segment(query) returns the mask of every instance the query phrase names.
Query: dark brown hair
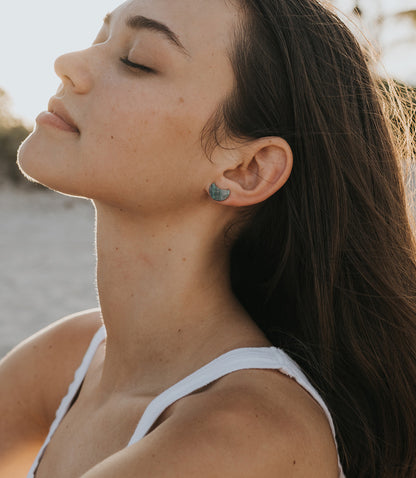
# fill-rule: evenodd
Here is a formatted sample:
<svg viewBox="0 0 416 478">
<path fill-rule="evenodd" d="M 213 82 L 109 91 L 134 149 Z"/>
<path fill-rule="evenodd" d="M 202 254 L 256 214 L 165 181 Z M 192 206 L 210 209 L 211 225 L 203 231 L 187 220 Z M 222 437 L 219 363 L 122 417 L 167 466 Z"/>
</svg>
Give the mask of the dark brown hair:
<svg viewBox="0 0 416 478">
<path fill-rule="evenodd" d="M 363 54 L 354 37 L 337 16 L 314 0 L 238 0 L 244 20 L 237 30 L 232 59 L 236 80 L 235 89 L 204 129 L 207 147 L 219 145 L 227 136 L 244 140 L 268 136 L 280 136 L 287 140 L 294 152 L 294 166 L 290 179 L 280 191 L 251 210 L 245 226 L 231 249 L 231 279 L 235 294 L 272 342 L 286 350 L 303 368 L 328 404 L 335 423 L 341 459 L 347 477 L 408 478 L 416 475 L 416 249 L 407 208 L 399 155 L 382 101 Z"/>
</svg>

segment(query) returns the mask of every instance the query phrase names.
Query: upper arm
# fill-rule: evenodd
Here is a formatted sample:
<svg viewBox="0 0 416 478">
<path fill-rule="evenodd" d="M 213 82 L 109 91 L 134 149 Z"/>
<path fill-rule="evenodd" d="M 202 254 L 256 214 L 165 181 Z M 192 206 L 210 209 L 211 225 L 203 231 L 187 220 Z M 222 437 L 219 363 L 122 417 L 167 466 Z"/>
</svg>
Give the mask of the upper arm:
<svg viewBox="0 0 416 478">
<path fill-rule="evenodd" d="M 138 443 L 118 452 L 90 470 L 81 478 L 195 478 L 213 478 L 217 477 L 238 478 L 250 477 L 261 478 L 294 478 L 298 477 L 319 478 L 338 478 L 337 458 L 334 441 L 325 417 L 315 410 L 307 410 L 282 402 L 276 406 L 260 395 L 248 393 L 244 394 L 232 392 L 204 398 L 198 394 L 188 398 L 158 427 Z"/>
<path fill-rule="evenodd" d="M 60 320 L 21 343 L 0 361 L 0 437 L 0 474 L 4 475 L 7 465 L 11 467 L 13 463 L 25 463 L 25 456 L 34 457 L 46 435 L 60 401 L 67 391 L 68 386 L 72 381 L 74 372 L 83 356 L 90 340 L 100 324 L 99 312 L 95 310 L 73 315 Z M 18 476 L 17 472 L 12 476 Z"/>
</svg>

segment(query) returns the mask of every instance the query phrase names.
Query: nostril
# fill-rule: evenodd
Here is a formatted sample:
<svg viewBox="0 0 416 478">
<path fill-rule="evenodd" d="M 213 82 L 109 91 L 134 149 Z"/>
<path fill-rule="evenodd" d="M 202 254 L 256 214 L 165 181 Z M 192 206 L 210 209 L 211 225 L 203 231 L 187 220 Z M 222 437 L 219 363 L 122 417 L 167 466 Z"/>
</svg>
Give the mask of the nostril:
<svg viewBox="0 0 416 478">
<path fill-rule="evenodd" d="M 68 75 L 64 75 L 63 78 L 64 82 L 65 80 L 70 83 L 71 83 L 72 86 L 75 86 L 74 82 L 72 80 Z"/>
<path fill-rule="evenodd" d="M 75 92 L 82 94 L 88 92 L 92 85 L 90 71 L 90 66 L 85 55 L 85 51 L 77 51 L 75 52 L 67 53 L 60 56 L 55 60 L 55 72 L 61 80 L 64 87 L 68 87 Z"/>
</svg>

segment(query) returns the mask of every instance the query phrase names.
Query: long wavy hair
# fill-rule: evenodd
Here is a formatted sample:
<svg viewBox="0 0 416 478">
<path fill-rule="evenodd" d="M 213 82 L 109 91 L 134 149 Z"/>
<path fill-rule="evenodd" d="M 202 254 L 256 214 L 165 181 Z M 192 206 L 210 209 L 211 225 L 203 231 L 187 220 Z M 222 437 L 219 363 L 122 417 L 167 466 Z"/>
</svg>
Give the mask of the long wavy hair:
<svg viewBox="0 0 416 478">
<path fill-rule="evenodd" d="M 377 84 L 369 70 L 366 57 L 352 34 L 336 15 L 314 0 L 235 0 L 243 12 L 230 55 L 235 73 L 235 88 L 206 126 L 203 133 L 206 148 L 217 147 L 227 137 L 244 140 L 268 136 L 280 136 L 287 140 L 294 152 L 294 165 L 291 177 L 285 186 L 266 201 L 245 211 L 243 228 L 231 248 L 231 277 L 234 293 L 273 344 L 283 348 L 300 364 L 326 401 L 334 419 L 341 459 L 347 477 L 407 478 L 416 476 L 416 249 L 406 198 L 401 164 L 404 159 L 393 136 L 407 132 L 397 127 L 394 134 Z"/>
</svg>

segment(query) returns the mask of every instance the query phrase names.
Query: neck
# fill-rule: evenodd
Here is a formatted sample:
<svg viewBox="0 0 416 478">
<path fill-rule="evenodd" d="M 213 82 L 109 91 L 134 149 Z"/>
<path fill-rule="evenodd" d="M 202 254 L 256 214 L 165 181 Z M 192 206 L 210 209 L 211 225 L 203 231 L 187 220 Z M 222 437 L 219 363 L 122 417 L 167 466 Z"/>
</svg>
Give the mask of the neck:
<svg viewBox="0 0 416 478">
<path fill-rule="evenodd" d="M 96 203 L 97 219 L 97 283 L 102 314 L 107 331 L 106 353 L 103 378 L 112 388 L 128 383 L 141 383 L 156 390 L 167 386 L 171 380 L 176 381 L 184 372 L 189 373 L 219 354 L 236 347 L 249 345 L 259 333 L 232 293 L 229 281 L 228 254 L 220 233 L 213 240 L 212 221 L 209 217 L 195 217 L 189 213 L 169 220 L 150 218 L 145 219 Z"/>
</svg>

